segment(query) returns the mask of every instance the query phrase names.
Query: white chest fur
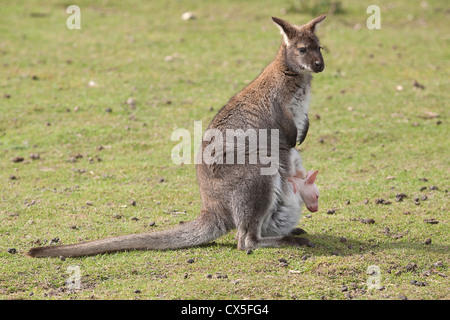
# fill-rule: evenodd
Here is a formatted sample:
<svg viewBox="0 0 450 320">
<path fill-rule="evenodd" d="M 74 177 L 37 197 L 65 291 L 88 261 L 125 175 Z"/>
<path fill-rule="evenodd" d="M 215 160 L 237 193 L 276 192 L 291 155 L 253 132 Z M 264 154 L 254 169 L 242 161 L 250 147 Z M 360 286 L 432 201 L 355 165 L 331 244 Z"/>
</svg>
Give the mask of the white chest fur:
<svg viewBox="0 0 450 320">
<path fill-rule="evenodd" d="M 301 137 L 305 129 L 306 131 L 308 124 L 308 112 L 310 100 L 310 85 L 308 85 L 303 88 L 299 88 L 292 98 L 288 105 L 288 109 L 292 112 L 293 119 L 295 124 L 297 128 L 297 133 L 298 131 L 297 137 Z"/>
</svg>

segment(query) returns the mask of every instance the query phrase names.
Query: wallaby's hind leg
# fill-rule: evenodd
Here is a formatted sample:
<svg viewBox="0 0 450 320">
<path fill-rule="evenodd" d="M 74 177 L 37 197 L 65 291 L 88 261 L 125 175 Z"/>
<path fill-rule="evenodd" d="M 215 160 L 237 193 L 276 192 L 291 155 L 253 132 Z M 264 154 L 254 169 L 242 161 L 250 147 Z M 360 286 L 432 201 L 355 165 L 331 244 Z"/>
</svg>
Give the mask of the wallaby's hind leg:
<svg viewBox="0 0 450 320">
<path fill-rule="evenodd" d="M 308 246 L 312 244 L 306 238 L 294 237 L 290 234 L 299 222 L 302 202 L 300 197 L 294 193 L 290 182 L 282 178 L 280 172 L 273 176 L 261 177 L 257 180 L 255 179 L 251 185 L 244 185 L 241 190 L 236 189 L 235 194 L 234 202 L 232 206 L 234 219 L 237 230 L 237 235 L 238 249 L 245 250 L 266 247 L 299 246 L 302 245 Z M 245 187 L 263 191 L 256 198 L 254 193 L 244 189 Z M 273 186 L 267 189 L 267 185 Z"/>
<path fill-rule="evenodd" d="M 236 237 L 238 242 L 238 249 L 242 250 L 246 250 L 267 247 L 299 246 L 314 246 L 308 239 L 299 237 L 295 237 L 291 235 L 265 236 L 261 236 L 261 230 L 263 222 L 263 218 L 259 220 L 254 220 L 247 224 L 243 221 L 237 224 L 237 233 Z"/>
<path fill-rule="evenodd" d="M 296 246 L 314 246 L 308 239 L 300 237 L 287 236 L 262 237 L 257 234 L 256 230 L 249 230 L 245 231 L 241 230 L 242 231 L 238 231 L 238 249 L 242 250 L 246 250 L 259 248 L 270 247 Z"/>
</svg>

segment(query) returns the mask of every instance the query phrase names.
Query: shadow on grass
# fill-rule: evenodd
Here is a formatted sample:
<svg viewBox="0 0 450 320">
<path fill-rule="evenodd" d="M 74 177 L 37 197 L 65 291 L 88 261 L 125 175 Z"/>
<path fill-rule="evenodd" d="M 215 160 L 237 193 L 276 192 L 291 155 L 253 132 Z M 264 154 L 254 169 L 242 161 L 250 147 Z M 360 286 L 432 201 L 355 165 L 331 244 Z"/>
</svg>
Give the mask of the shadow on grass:
<svg viewBox="0 0 450 320">
<path fill-rule="evenodd" d="M 445 254 L 449 252 L 450 246 L 437 244 L 429 244 L 427 245 L 422 242 L 409 242 L 402 240 L 389 242 L 381 237 L 376 241 L 363 241 L 350 238 L 346 238 L 323 234 L 314 235 L 310 234 L 306 234 L 301 236 L 310 240 L 315 245 L 312 247 L 299 247 L 305 249 L 309 253 L 315 256 L 348 256 L 371 252 L 377 252 L 393 250 L 399 250 L 418 251 L 440 253 Z M 230 249 L 238 251 L 236 242 L 219 242 L 213 241 L 209 243 L 193 247 L 177 249 L 159 250 L 126 250 L 118 252 L 147 251 L 184 251 L 193 248 L 202 248 L 210 250 Z M 119 253 L 116 251 L 99 254 L 106 255 Z M 83 259 L 87 256 L 81 256 L 79 257 L 73 257 L 73 259 Z M 279 248 L 270 248 L 274 250 Z M 244 255 L 247 252 L 243 251 Z"/>
<path fill-rule="evenodd" d="M 395 250 L 420 251 L 446 254 L 450 250 L 450 246 L 438 244 L 426 244 L 422 242 L 413 242 L 400 239 L 399 240 L 391 239 L 390 242 L 388 238 L 384 239 L 383 236 L 374 241 L 363 241 L 358 239 L 346 238 L 323 234 L 311 235 L 313 234 L 307 234 L 302 237 L 308 238 L 314 245 L 314 247 L 300 247 L 304 248 L 312 254 L 319 256 L 329 256 L 333 255 L 346 256 L 370 252 L 377 252 Z M 220 248 L 237 249 L 237 243 L 233 242 L 217 243 L 214 241 L 210 243 L 198 246 L 196 248 L 208 248 L 214 250 L 214 248 Z"/>
<path fill-rule="evenodd" d="M 377 240 L 373 241 L 362 241 L 358 239 L 346 238 L 320 234 L 318 235 L 307 235 L 307 238 L 316 246 L 311 248 L 311 253 L 318 255 L 339 255 L 346 256 L 370 252 L 374 252 L 394 250 L 402 250 L 415 251 L 432 252 L 445 254 L 449 251 L 450 246 L 438 244 L 426 244 L 422 242 L 412 242 L 404 240 L 390 241 L 381 237 Z"/>
</svg>

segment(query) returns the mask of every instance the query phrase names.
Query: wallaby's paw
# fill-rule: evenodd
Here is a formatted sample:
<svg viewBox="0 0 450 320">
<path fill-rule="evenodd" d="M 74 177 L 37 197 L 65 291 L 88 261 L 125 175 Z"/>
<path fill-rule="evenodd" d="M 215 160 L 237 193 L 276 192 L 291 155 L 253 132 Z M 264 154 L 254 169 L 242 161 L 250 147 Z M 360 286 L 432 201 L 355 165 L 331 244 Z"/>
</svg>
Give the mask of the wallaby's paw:
<svg viewBox="0 0 450 320">
<path fill-rule="evenodd" d="M 290 182 L 293 188 L 294 193 L 297 193 L 297 186 L 295 182 L 293 177 L 289 177 L 288 180 L 288 182 Z"/>
</svg>

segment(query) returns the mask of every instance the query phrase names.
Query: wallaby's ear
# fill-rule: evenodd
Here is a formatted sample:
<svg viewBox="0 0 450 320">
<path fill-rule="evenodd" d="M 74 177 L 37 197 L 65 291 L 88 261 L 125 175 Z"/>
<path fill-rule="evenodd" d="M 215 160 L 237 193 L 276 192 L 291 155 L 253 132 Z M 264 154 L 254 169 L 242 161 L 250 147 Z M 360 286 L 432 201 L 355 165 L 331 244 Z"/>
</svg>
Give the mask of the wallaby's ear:
<svg viewBox="0 0 450 320">
<path fill-rule="evenodd" d="M 308 172 L 306 180 L 306 184 L 314 184 L 318 173 L 319 172 L 318 170 L 314 171 L 313 172 L 312 170 Z"/>
<path fill-rule="evenodd" d="M 305 28 L 309 29 L 312 33 L 315 33 L 316 29 L 316 25 L 317 26 L 326 18 L 326 14 L 322 14 L 322 15 L 312 20 L 303 26 L 303 28 Z"/>
<path fill-rule="evenodd" d="M 296 26 L 293 25 L 286 21 L 279 18 L 273 17 L 272 18 L 273 21 L 280 30 L 280 32 L 283 36 L 284 41 L 287 46 L 289 45 L 289 39 L 293 38 L 296 32 Z"/>
</svg>

